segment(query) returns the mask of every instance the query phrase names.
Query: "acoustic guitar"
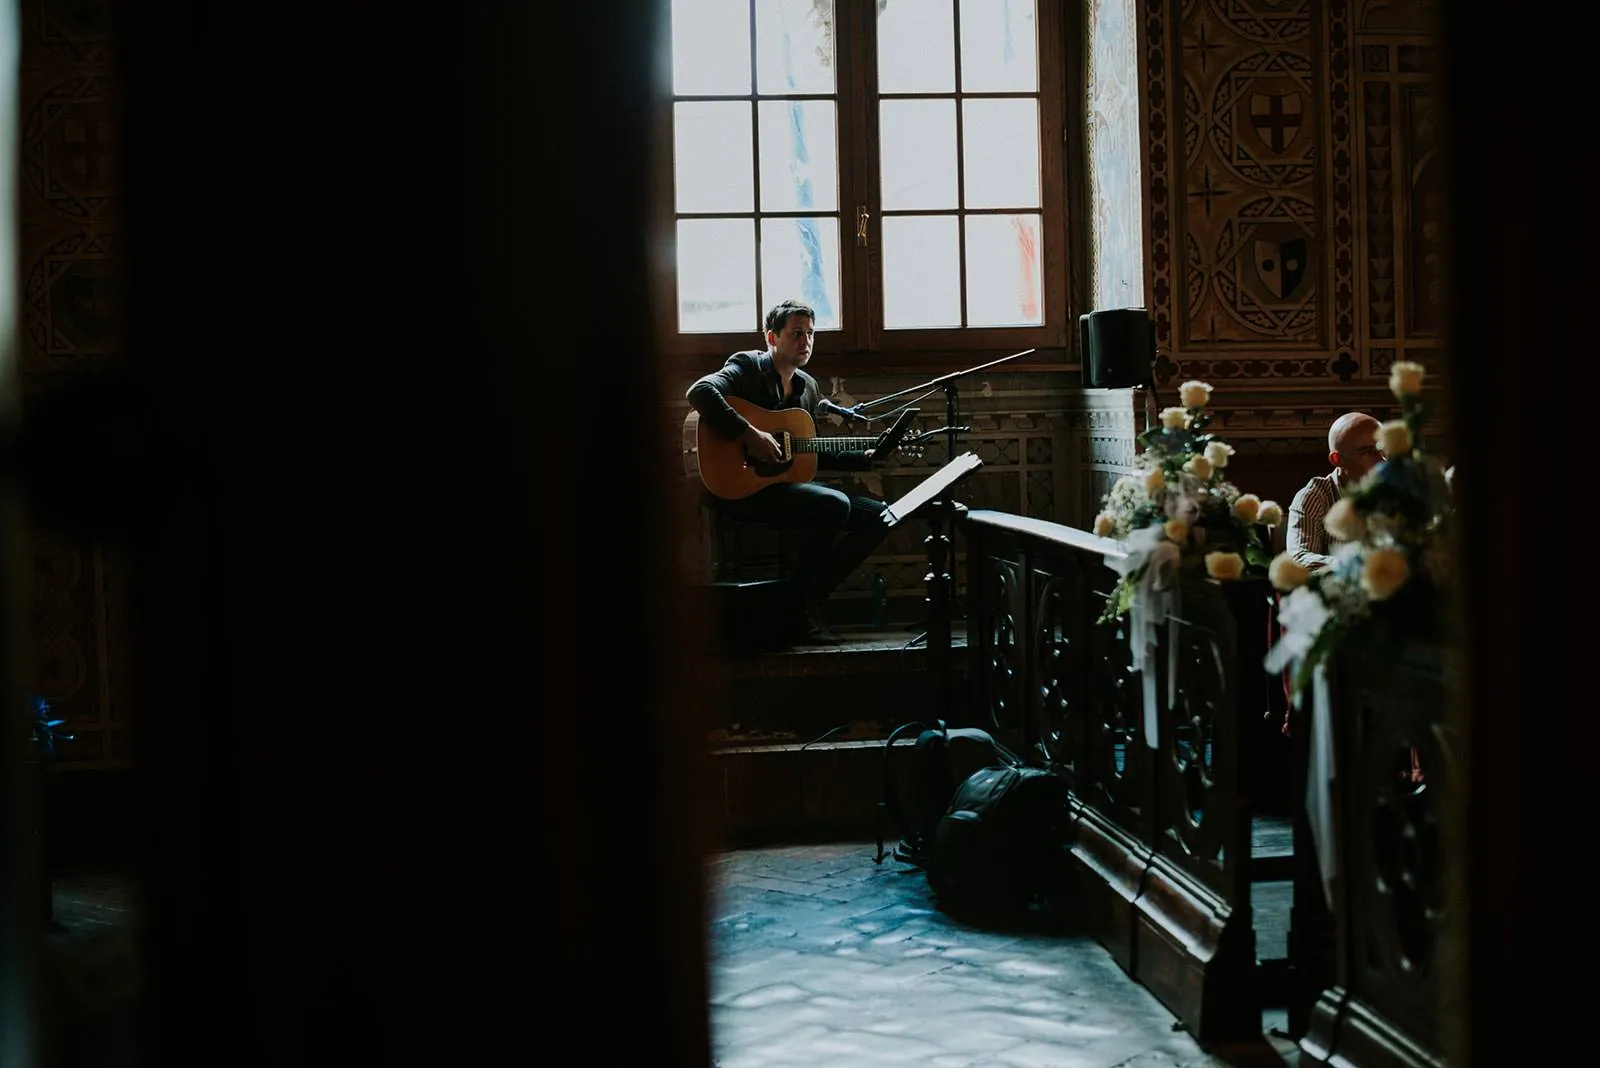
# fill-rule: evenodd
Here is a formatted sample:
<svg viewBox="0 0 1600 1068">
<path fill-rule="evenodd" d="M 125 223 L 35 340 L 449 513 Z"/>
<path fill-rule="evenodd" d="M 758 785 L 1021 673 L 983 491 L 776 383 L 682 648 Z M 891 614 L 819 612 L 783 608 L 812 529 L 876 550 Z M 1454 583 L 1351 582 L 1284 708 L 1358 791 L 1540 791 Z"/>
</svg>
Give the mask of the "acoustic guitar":
<svg viewBox="0 0 1600 1068">
<path fill-rule="evenodd" d="M 728 403 L 754 426 L 773 435 L 780 446 L 780 460 L 769 462 L 750 458 L 742 440 L 724 438 L 701 420 L 698 411 L 691 409 L 683 425 L 683 446 L 686 475 L 699 478 L 706 489 L 718 498 L 731 500 L 746 497 L 769 485 L 782 482 L 808 482 L 816 477 L 819 455 L 877 449 L 887 451 L 879 442 L 888 436 L 870 437 L 817 436 L 813 418 L 802 408 L 768 410 L 737 397 L 727 397 Z M 895 429 L 903 430 L 903 421 Z M 907 448 L 896 444 L 892 448 Z"/>
</svg>

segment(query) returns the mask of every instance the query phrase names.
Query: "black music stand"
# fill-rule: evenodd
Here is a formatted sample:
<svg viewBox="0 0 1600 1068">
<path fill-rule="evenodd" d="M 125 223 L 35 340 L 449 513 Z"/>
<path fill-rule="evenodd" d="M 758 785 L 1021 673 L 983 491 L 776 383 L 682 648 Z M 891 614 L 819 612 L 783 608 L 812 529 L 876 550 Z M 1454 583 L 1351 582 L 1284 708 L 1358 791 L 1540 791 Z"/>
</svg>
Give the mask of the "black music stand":
<svg viewBox="0 0 1600 1068">
<path fill-rule="evenodd" d="M 982 466 L 982 461 L 976 454 L 969 451 L 955 457 L 895 501 L 887 505 L 880 517 L 887 527 L 891 528 L 912 517 L 934 502 Z"/>
<path fill-rule="evenodd" d="M 962 378 L 1031 353 L 1030 349 L 939 377 L 922 384 L 856 405 L 857 413 L 914 393 L 923 393 L 942 386 L 946 396 L 946 426 L 919 436 L 919 441 L 945 434 L 951 461 L 895 504 L 909 508 L 892 520 L 885 518 L 892 525 L 914 513 L 924 513 L 930 528 L 924 543 L 928 546 L 929 567 L 925 576 L 929 661 L 934 683 L 942 701 L 945 721 L 949 723 L 952 694 L 949 678 L 952 654 L 952 609 L 954 598 L 952 536 L 958 505 L 950 495 L 951 488 L 982 465 L 974 453 L 956 455 L 960 433 L 970 432 L 971 427 L 960 426 L 957 382 Z M 931 491 L 923 496 L 923 490 L 932 484 Z"/>
</svg>

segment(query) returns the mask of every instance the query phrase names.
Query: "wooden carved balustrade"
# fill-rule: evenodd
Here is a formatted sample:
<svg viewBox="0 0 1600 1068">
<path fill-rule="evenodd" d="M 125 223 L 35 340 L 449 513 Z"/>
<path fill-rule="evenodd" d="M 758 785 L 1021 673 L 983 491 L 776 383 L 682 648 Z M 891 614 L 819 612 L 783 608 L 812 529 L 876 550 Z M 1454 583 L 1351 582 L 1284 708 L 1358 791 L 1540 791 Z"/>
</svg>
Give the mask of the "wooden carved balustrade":
<svg viewBox="0 0 1600 1068">
<path fill-rule="evenodd" d="M 1125 970 L 1154 992 L 1198 1037 L 1208 1040 L 1260 1036 L 1260 1000 L 1255 978 L 1255 942 L 1250 901 L 1251 815 L 1240 784 L 1245 721 L 1260 716 L 1267 593 L 1260 583 L 1187 582 L 1182 593 L 1182 620 L 1173 632 L 1162 626 L 1157 661 L 1158 746 L 1144 741 L 1144 680 L 1132 668 L 1126 625 L 1096 622 L 1116 577 L 1105 561 L 1121 552 L 1118 543 L 1063 525 L 990 511 L 972 511 L 964 520 L 968 542 L 968 636 L 977 719 L 1058 768 L 1070 781 L 1074 807 L 1070 870 L 1085 924 Z M 1167 663 L 1176 664 L 1176 683 L 1169 688 Z"/>
<path fill-rule="evenodd" d="M 1338 660 L 1330 668 L 1329 704 L 1335 749 L 1335 829 L 1340 870 L 1333 886 L 1337 920 L 1336 983 L 1324 990 L 1314 1007 L 1301 1048 L 1305 1063 L 1348 1065 L 1354 1068 L 1441 1066 L 1444 1034 L 1458 1010 L 1444 999 L 1454 985 L 1445 981 L 1460 965 L 1448 928 L 1460 905 L 1452 897 L 1459 882 L 1449 878 L 1441 825 L 1450 778 L 1457 760 L 1444 717 L 1443 653 L 1435 647 L 1408 648 L 1389 666 L 1351 659 Z"/>
</svg>

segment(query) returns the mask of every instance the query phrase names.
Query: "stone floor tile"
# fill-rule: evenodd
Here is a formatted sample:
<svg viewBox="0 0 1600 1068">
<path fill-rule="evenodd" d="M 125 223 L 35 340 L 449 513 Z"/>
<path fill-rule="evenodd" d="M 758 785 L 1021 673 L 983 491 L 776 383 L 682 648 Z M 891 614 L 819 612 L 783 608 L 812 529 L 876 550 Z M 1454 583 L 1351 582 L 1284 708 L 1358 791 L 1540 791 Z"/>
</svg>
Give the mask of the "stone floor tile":
<svg viewBox="0 0 1600 1068">
<path fill-rule="evenodd" d="M 1091 937 L 1058 924 L 987 927 L 960 921 L 934 907 L 921 874 L 873 863 L 871 845 L 844 843 L 756 849 L 718 854 L 707 867 L 713 904 L 709 938 L 713 1046 L 718 1068 L 868 1068 L 911 1064 L 941 1068 L 1278 1068 L 1294 1063 L 1294 1045 L 1282 1039 L 1207 1051 L 1174 1024 L 1174 1017 L 1150 992 L 1129 978 Z"/>
</svg>

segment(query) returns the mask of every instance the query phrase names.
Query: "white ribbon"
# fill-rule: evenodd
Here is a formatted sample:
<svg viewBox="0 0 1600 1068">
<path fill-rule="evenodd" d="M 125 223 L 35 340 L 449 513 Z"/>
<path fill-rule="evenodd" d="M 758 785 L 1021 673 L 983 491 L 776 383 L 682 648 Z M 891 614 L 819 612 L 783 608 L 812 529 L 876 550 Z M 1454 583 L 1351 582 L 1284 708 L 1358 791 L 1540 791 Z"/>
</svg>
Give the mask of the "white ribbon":
<svg viewBox="0 0 1600 1068">
<path fill-rule="evenodd" d="M 1301 586 L 1281 598 L 1276 619 L 1282 631 L 1264 659 L 1265 670 L 1270 674 L 1276 674 L 1291 665 L 1296 672 L 1332 613 L 1322 599 L 1311 587 Z M 1295 700 L 1296 707 L 1301 707 L 1298 693 Z"/>
<path fill-rule="evenodd" d="M 1181 551 L 1178 545 L 1166 539 L 1161 525 L 1153 524 L 1131 533 L 1123 543 L 1125 555 L 1106 561 L 1121 577 L 1140 572 L 1129 607 L 1131 666 L 1143 676 L 1143 721 L 1146 744 L 1157 749 L 1159 713 L 1152 657 L 1158 643 L 1156 628 L 1163 622 L 1169 623 L 1169 703 L 1176 704 L 1178 614 L 1181 609 L 1179 574 Z"/>
<path fill-rule="evenodd" d="M 1334 909 L 1333 883 L 1338 875 L 1338 855 L 1335 842 L 1333 784 L 1336 777 L 1335 755 L 1329 691 L 1324 667 L 1320 664 L 1314 668 L 1311 679 L 1312 703 L 1305 803 L 1310 831 L 1313 839 L 1326 902 L 1330 910 Z"/>
</svg>

